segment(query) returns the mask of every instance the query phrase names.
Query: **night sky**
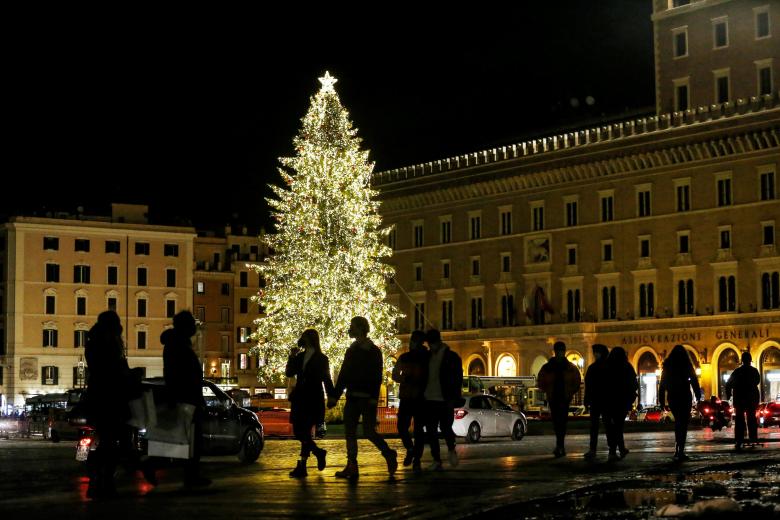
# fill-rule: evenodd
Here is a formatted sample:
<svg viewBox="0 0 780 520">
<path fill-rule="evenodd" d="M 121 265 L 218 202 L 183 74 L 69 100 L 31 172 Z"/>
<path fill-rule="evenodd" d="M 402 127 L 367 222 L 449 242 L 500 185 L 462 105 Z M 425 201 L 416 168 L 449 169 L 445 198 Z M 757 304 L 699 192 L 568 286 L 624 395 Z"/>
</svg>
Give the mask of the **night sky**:
<svg viewBox="0 0 780 520">
<path fill-rule="evenodd" d="M 292 141 L 325 69 L 340 80 L 335 85 L 379 171 L 447 157 L 550 133 L 555 127 L 583 125 L 639 109 L 653 109 L 651 0 L 583 0 L 547 2 L 479 3 L 480 8 L 424 7 L 396 3 L 334 11 L 302 5 L 251 12 L 95 12 L 27 13 L 12 21 L 11 42 L 6 50 L 4 115 L 9 156 L 4 169 L 0 215 L 84 208 L 87 213 L 106 213 L 111 201 L 148 203 L 154 221 L 171 223 L 178 216 L 200 227 L 235 222 L 257 226 L 268 222 L 265 184 L 278 181 L 277 157 L 292 154 Z"/>
</svg>

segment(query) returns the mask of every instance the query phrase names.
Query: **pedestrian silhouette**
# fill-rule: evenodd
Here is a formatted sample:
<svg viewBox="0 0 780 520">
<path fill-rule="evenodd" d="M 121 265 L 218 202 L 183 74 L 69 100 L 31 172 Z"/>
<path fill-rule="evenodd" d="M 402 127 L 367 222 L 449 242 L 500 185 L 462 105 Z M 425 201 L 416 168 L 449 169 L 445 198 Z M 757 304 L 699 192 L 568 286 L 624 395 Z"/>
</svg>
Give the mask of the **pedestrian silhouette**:
<svg viewBox="0 0 780 520">
<path fill-rule="evenodd" d="M 193 417 L 193 440 L 192 457 L 185 462 L 184 473 L 184 487 L 198 487 L 210 485 L 211 480 L 200 475 L 200 458 L 202 450 L 203 421 L 206 405 L 203 395 L 201 363 L 192 348 L 191 338 L 196 334 L 196 322 L 190 311 L 181 311 L 173 317 L 173 327 L 163 332 L 160 339 L 164 347 L 163 351 L 164 377 L 169 404 L 174 405 L 182 403 L 192 405 L 196 408 Z M 147 475 L 147 479 L 155 480 L 153 475 Z"/>
<path fill-rule="evenodd" d="M 672 350 L 669 356 L 663 363 L 663 370 L 659 387 L 659 404 L 664 408 L 668 395 L 668 403 L 675 420 L 675 454 L 673 458 L 676 462 L 683 461 L 689 458 L 685 453 L 685 445 L 692 404 L 692 388 L 697 402 L 701 399 L 701 390 L 692 364 L 689 356 L 683 345 L 677 344 Z"/>
<path fill-rule="evenodd" d="M 594 361 L 587 369 L 585 377 L 585 383 L 584 404 L 590 413 L 590 438 L 589 451 L 583 456 L 587 460 L 592 460 L 596 457 L 599 431 L 599 421 L 603 419 L 606 429 L 606 418 L 604 411 L 608 381 L 606 374 L 606 365 L 608 353 L 608 349 L 605 345 L 596 343 L 592 347 Z"/>
<path fill-rule="evenodd" d="M 729 400 L 733 394 L 733 403 L 735 410 L 735 446 L 737 450 L 742 448 L 745 438 L 745 423 L 747 420 L 747 427 L 750 444 L 757 442 L 757 424 L 756 411 L 760 398 L 758 387 L 760 383 L 760 375 L 757 369 L 751 365 L 752 357 L 749 352 L 743 352 L 741 358 L 742 364 L 733 371 L 726 384 L 726 395 Z"/>
<path fill-rule="evenodd" d="M 442 342 L 440 332 L 435 329 L 430 329 L 424 335 L 430 351 L 429 356 L 426 385 L 424 390 L 425 408 L 425 419 L 427 436 L 433 461 L 431 469 L 437 471 L 442 469 L 438 433 L 440 429 L 448 449 L 448 461 L 451 466 L 457 466 L 460 460 L 456 451 L 456 441 L 452 426 L 454 419 L 454 407 L 462 405 L 463 401 L 461 395 L 463 380 L 463 371 L 461 357 L 449 348 L 447 344 Z"/>
<path fill-rule="evenodd" d="M 568 417 L 568 408 L 571 400 L 578 390 L 581 383 L 581 375 L 576 366 L 565 358 L 566 346 L 564 342 L 558 341 L 553 345 L 554 355 L 540 370 L 537 377 L 539 388 L 546 393 L 556 438 L 556 446 L 552 454 L 557 458 L 565 455 L 564 442 Z"/>
<path fill-rule="evenodd" d="M 416 330 L 411 333 L 409 351 L 401 355 L 393 369 L 392 374 L 392 379 L 400 384 L 399 394 L 400 402 L 398 413 L 397 426 L 399 435 L 406 450 L 406 454 L 403 461 L 404 466 L 413 465 L 413 470 L 418 473 L 421 469 L 421 458 L 424 447 L 425 435 L 424 393 L 427 380 L 429 353 L 423 343 L 425 335 L 421 330 Z M 414 423 L 414 440 L 413 442 L 409 430 L 412 419 Z"/>
<path fill-rule="evenodd" d="M 140 374 L 129 369 L 121 336 L 123 330 L 119 317 L 116 312 L 109 310 L 99 314 L 96 324 L 88 331 L 85 349 L 85 356 L 89 370 L 89 375 L 86 399 L 88 420 L 95 427 L 99 442 L 95 453 L 96 461 L 95 468 L 91 475 L 87 495 L 91 498 L 108 498 L 116 495 L 114 474 L 120 458 L 120 448 L 127 447 L 126 442 L 129 435 L 129 428 L 126 424 L 130 417 L 129 400 L 140 395 Z"/>
<path fill-rule="evenodd" d="M 609 451 L 608 460 L 612 462 L 624 458 L 629 452 L 625 445 L 624 436 L 624 430 L 625 420 L 628 413 L 637 397 L 638 385 L 636 372 L 628 360 L 625 350 L 619 346 L 615 346 L 610 352 L 606 364 L 606 379 L 609 383 L 609 388 L 606 395 L 604 412 L 605 416 Z"/>
<path fill-rule="evenodd" d="M 326 450 L 317 446 L 313 438 L 313 429 L 324 421 L 325 405 L 325 395 L 323 391 L 323 384 L 329 396 L 335 389 L 331 379 L 328 357 L 321 353 L 319 333 L 313 329 L 306 329 L 298 340 L 297 347 L 290 353 L 285 372 L 287 377 L 296 377 L 295 387 L 289 398 L 291 405 L 290 420 L 295 438 L 301 442 L 300 458 L 295 468 L 289 473 L 291 477 L 307 477 L 306 463 L 312 452 L 316 457 L 318 470 L 322 471 L 326 466 Z"/>
<path fill-rule="evenodd" d="M 379 394 L 383 373 L 383 360 L 381 350 L 367 337 L 370 330 L 368 322 L 364 317 L 359 316 L 352 318 L 349 329 L 349 336 L 355 340 L 346 351 L 333 393 L 328 400 L 328 407 L 332 409 L 346 388 L 346 401 L 344 409 L 344 423 L 347 454 L 347 464 L 343 470 L 336 472 L 335 477 L 357 480 L 359 476 L 358 461 L 357 426 L 362 416 L 364 435 L 379 449 L 386 461 L 388 472 L 392 476 L 397 468 L 397 452 L 389 448 L 385 441 L 376 431 L 377 407 Z"/>
</svg>

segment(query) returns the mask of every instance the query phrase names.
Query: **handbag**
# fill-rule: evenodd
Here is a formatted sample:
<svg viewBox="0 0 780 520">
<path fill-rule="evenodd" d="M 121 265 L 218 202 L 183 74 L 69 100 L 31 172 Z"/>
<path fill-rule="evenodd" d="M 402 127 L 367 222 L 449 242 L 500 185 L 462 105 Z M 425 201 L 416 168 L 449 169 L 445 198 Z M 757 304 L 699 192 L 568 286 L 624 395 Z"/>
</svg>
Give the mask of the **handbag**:
<svg viewBox="0 0 780 520">
<path fill-rule="evenodd" d="M 142 392 L 140 397 L 130 400 L 128 403 L 130 410 L 130 418 L 126 423 L 138 429 L 147 429 L 152 428 L 156 425 L 157 419 L 157 413 L 152 391 L 147 390 Z"/>
<path fill-rule="evenodd" d="M 187 403 L 177 403 L 175 404 L 158 408 L 156 424 L 147 430 L 148 445 L 147 452 L 148 456 L 155 456 L 182 459 L 193 458 L 195 441 L 194 436 L 195 430 L 193 421 L 195 406 Z"/>
</svg>

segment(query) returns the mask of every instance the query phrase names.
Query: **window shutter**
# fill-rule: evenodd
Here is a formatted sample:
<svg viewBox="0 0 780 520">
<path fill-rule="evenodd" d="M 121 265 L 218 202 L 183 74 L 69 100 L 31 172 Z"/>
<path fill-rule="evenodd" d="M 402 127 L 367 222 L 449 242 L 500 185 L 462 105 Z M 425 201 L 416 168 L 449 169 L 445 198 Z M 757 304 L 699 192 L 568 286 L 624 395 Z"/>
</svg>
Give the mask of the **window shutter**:
<svg viewBox="0 0 780 520">
<path fill-rule="evenodd" d="M 54 385 L 58 385 L 58 367 L 52 367 L 52 371 L 53 383 Z"/>
</svg>

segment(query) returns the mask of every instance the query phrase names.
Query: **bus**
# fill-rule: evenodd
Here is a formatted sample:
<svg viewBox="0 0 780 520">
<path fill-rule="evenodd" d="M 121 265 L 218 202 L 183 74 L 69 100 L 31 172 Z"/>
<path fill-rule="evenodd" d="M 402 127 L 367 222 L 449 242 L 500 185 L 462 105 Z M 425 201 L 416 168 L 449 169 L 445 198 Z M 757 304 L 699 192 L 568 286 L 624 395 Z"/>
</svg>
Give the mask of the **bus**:
<svg viewBox="0 0 780 520">
<path fill-rule="evenodd" d="M 535 399 L 538 395 L 536 385 L 536 376 L 499 377 L 495 376 L 469 376 L 463 378 L 463 394 L 476 394 L 481 393 L 494 395 L 518 411 L 526 412 L 529 408 L 533 408 L 537 404 Z"/>
</svg>

